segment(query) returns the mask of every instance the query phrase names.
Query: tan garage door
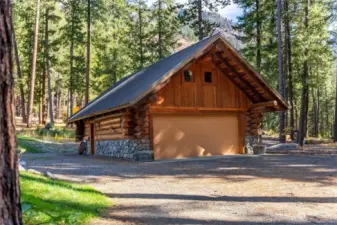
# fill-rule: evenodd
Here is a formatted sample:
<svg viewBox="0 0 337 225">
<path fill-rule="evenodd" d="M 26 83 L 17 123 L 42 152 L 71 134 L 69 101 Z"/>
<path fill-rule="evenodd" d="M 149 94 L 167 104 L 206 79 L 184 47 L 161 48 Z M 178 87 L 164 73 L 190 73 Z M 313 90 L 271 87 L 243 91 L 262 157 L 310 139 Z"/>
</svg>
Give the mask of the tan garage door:
<svg viewBox="0 0 337 225">
<path fill-rule="evenodd" d="M 153 118 L 153 139 L 154 155 L 155 159 L 163 159 L 178 158 L 193 157 L 208 156 L 230 154 L 235 154 L 239 153 L 239 130 L 238 115 L 155 115 Z"/>
</svg>

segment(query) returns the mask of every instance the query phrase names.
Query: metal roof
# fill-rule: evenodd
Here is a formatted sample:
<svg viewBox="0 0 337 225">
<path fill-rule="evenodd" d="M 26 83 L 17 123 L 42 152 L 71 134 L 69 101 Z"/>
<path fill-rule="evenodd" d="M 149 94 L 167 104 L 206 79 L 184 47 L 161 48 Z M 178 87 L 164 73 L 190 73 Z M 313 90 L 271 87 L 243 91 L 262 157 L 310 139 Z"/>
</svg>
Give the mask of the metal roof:
<svg viewBox="0 0 337 225">
<path fill-rule="evenodd" d="M 207 38 L 176 53 L 153 64 L 148 67 L 127 76 L 118 81 L 110 88 L 105 91 L 76 113 L 69 118 L 67 122 L 72 122 L 89 117 L 130 106 L 136 103 L 152 90 L 152 89 L 172 75 L 175 72 L 180 69 L 192 60 L 197 57 L 209 46 L 217 40 L 220 39 L 226 42 L 226 44 L 230 46 L 221 33 L 218 33 Z M 277 98 L 281 99 L 283 101 L 278 94 L 274 92 Z"/>
</svg>

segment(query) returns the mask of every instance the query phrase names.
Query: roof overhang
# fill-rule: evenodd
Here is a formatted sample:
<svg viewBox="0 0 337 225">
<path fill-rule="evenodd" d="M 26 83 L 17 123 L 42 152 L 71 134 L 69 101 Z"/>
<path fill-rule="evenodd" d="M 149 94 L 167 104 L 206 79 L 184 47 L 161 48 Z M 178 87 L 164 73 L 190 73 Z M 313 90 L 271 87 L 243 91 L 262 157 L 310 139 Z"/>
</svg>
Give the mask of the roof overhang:
<svg viewBox="0 0 337 225">
<path fill-rule="evenodd" d="M 150 89 L 145 91 L 131 102 L 122 105 L 83 116 L 75 118 L 76 113 L 66 121 L 70 123 L 87 118 L 115 111 L 134 106 L 143 99 L 153 93 L 155 93 L 167 84 L 172 76 L 177 72 L 195 61 L 206 54 L 211 52 L 212 56 L 212 62 L 227 75 L 230 76 L 231 81 L 235 83 L 247 96 L 248 98 L 252 100 L 253 105 L 259 104 L 263 105 L 265 102 L 264 111 L 279 111 L 288 109 L 287 105 L 282 98 L 257 72 L 241 55 L 220 33 L 218 33 L 211 37 L 210 37 L 206 44 L 191 56 L 182 61 L 168 72 L 163 75 L 161 79 L 153 84 Z M 81 111 L 95 104 L 96 99 L 80 110 Z M 271 102 L 276 103 L 271 105 L 270 106 Z"/>
</svg>

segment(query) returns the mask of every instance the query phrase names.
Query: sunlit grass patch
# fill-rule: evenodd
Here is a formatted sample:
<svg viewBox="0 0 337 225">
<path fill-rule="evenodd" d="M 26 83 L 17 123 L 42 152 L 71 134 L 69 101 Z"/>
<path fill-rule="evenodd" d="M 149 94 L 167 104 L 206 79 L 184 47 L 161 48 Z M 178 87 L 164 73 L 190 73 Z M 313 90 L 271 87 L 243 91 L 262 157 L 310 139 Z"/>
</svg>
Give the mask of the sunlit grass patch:
<svg viewBox="0 0 337 225">
<path fill-rule="evenodd" d="M 24 152 L 34 153 L 38 153 L 43 152 L 42 150 L 37 147 L 36 143 L 42 142 L 36 138 L 26 136 L 18 135 L 17 136 L 17 140 L 19 149 L 20 149 Z"/>
<path fill-rule="evenodd" d="M 66 182 L 49 179 L 42 176 L 35 175 L 25 172 L 20 172 L 21 192 L 21 200 L 23 207 L 23 220 L 25 225 L 42 224 L 56 224 L 60 225 L 67 224 L 84 224 L 92 218 L 96 217 L 101 210 L 109 206 L 110 202 L 108 198 L 99 192 L 88 186 L 84 185 L 73 184 Z"/>
</svg>

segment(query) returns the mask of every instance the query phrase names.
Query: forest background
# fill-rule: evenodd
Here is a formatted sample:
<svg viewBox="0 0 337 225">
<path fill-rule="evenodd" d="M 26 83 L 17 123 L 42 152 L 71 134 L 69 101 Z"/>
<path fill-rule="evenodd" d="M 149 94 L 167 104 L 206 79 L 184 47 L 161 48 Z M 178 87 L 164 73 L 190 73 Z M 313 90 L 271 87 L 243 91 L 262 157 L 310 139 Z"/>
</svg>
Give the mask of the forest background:
<svg viewBox="0 0 337 225">
<path fill-rule="evenodd" d="M 14 33 L 16 114 L 30 127 L 36 117 L 36 123 L 43 124 L 63 121 L 120 79 L 157 61 L 216 32 L 223 32 L 232 45 L 251 63 L 266 81 L 284 97 L 290 108 L 283 116 L 273 112 L 265 115 L 263 129 L 271 133 L 279 132 L 281 137 L 293 130 L 298 130 L 305 136 L 332 138 L 337 128 L 335 121 L 337 111 L 336 107 L 337 65 L 336 60 L 337 40 L 337 1 L 329 0 L 193 0 L 181 2 L 170 0 L 156 0 L 149 2 L 138 0 L 13 0 L 13 15 Z M 238 11 L 240 15 L 234 20 L 226 18 L 225 12 L 233 14 L 230 9 Z"/>
</svg>

